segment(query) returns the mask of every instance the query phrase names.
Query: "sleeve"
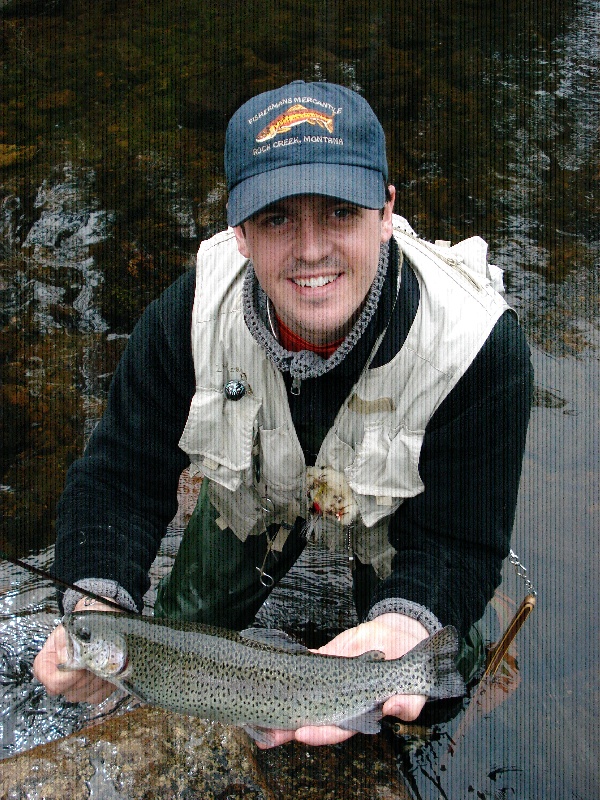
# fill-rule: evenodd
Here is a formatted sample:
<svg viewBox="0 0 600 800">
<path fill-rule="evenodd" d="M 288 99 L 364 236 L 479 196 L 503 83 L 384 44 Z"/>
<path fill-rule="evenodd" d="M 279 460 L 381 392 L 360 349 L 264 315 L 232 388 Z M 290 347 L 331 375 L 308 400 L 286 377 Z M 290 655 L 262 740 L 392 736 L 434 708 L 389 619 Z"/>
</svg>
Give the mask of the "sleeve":
<svg viewBox="0 0 600 800">
<path fill-rule="evenodd" d="M 137 609 L 141 610 L 143 595 L 149 586 L 148 573 L 168 524 L 176 513 L 178 478 L 189 461 L 178 444 L 188 413 L 195 385 L 190 333 L 195 279 L 194 271 L 185 274 L 148 307 L 132 333 L 111 384 L 106 411 L 93 433 L 83 456 L 71 466 L 57 512 L 54 574 L 70 583 L 95 581 L 98 587 L 115 585 L 127 593 Z"/>
<path fill-rule="evenodd" d="M 426 429 L 419 467 L 426 490 L 402 504 L 390 522 L 390 540 L 396 550 L 390 577 L 379 584 L 372 601 L 369 619 L 393 610 L 421 619 L 430 631 L 440 624 L 453 624 L 463 637 L 474 622 L 480 618 L 500 581 L 502 562 L 508 554 L 533 391 L 533 376 L 528 346 L 514 314 L 507 311 L 497 323 L 484 346 L 457 385 L 435 413 Z"/>
</svg>

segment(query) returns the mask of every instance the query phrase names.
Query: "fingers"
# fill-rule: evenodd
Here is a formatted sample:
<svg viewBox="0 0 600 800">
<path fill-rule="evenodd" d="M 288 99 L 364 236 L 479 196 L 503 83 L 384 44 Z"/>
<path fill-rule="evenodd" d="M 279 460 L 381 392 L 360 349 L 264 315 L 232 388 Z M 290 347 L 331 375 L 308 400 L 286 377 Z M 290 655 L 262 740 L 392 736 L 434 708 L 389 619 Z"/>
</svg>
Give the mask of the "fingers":
<svg viewBox="0 0 600 800">
<path fill-rule="evenodd" d="M 294 740 L 307 745 L 317 746 L 338 744 L 352 737 L 357 732 L 342 729 L 336 726 L 304 726 L 295 731 L 281 730 L 269 730 L 269 744 L 256 743 L 259 749 L 270 749 Z M 383 706 L 383 715 L 397 717 L 405 721 L 415 720 L 421 712 L 427 700 L 426 696 L 418 695 L 397 695 L 388 699 Z"/>
<path fill-rule="evenodd" d="M 68 702 L 88 702 L 96 705 L 110 695 L 115 690 L 113 685 L 99 678 L 86 670 L 59 670 L 57 665 L 64 664 L 67 660 L 67 654 L 64 628 L 60 624 L 50 635 L 35 659 L 33 665 L 34 676 L 43 684 L 50 695 L 63 695 Z"/>
<path fill-rule="evenodd" d="M 299 742 L 310 745 L 316 746 L 337 744 L 351 738 L 356 732 L 342 729 L 336 726 L 306 726 L 295 731 L 295 739 Z"/>
<path fill-rule="evenodd" d="M 420 641 L 428 637 L 428 633 L 422 624 L 413 619 L 397 613 L 390 613 L 379 616 L 375 619 L 344 631 L 318 650 L 319 654 L 353 657 L 370 650 L 379 650 L 385 653 L 387 659 L 399 658 L 411 649 Z"/>
<path fill-rule="evenodd" d="M 314 746 L 338 744 L 354 736 L 357 731 L 346 730 L 336 726 L 305 726 L 295 731 L 295 736 L 287 736 L 284 741 L 288 741 L 292 738 L 299 742 Z M 383 715 L 398 717 L 405 721 L 412 721 L 418 717 L 426 703 L 427 697 L 422 695 L 399 695 L 389 698 L 383 706 Z M 294 732 L 284 731 L 283 734 L 289 734 Z"/>
<path fill-rule="evenodd" d="M 34 660 L 33 669 L 34 676 L 45 685 L 49 694 L 54 695 L 62 693 L 63 688 L 67 688 L 72 682 L 72 677 L 68 672 L 59 672 L 57 665 L 66 662 L 67 654 L 64 628 L 60 624 L 50 635 Z"/>
<path fill-rule="evenodd" d="M 384 716 L 392 716 L 397 717 L 405 721 L 413 721 L 419 716 L 427 700 L 426 696 L 420 695 L 398 695 L 390 698 L 385 702 L 382 709 Z"/>
<path fill-rule="evenodd" d="M 304 744 L 315 746 L 336 744 L 345 741 L 354 735 L 355 731 L 347 731 L 335 726 L 305 726 L 294 731 L 284 730 L 269 730 L 269 744 L 256 743 L 259 749 L 269 749 L 294 740 Z"/>
</svg>

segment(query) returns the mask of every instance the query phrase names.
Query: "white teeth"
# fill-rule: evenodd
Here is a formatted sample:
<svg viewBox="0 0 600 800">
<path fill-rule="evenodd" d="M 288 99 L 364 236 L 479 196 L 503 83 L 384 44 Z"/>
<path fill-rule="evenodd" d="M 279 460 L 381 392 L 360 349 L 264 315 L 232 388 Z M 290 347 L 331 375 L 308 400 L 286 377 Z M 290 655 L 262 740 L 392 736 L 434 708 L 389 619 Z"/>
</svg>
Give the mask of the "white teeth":
<svg viewBox="0 0 600 800">
<path fill-rule="evenodd" d="M 312 278 L 304 279 L 298 278 L 292 279 L 296 284 L 302 287 L 306 287 L 315 288 L 324 286 L 333 281 L 339 276 L 335 275 L 333 276 L 321 276 Z"/>
</svg>

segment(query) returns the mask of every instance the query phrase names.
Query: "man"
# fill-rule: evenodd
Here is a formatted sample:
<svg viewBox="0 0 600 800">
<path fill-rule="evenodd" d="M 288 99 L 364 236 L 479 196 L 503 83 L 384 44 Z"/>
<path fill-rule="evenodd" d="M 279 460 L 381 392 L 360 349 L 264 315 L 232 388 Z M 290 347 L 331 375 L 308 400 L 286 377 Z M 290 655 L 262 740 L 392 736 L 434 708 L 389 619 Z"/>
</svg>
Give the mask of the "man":
<svg viewBox="0 0 600 800">
<path fill-rule="evenodd" d="M 229 230 L 201 244 L 196 274 L 185 275 L 148 308 L 131 337 L 111 387 L 107 410 L 82 459 L 71 468 L 57 519 L 56 575 L 140 611 L 149 568 L 176 507 L 176 486 L 181 471 L 190 463 L 206 478 L 171 574 L 160 585 L 155 613 L 241 629 L 249 624 L 271 589 L 297 559 L 309 535 L 346 554 L 352 569 L 355 602 L 362 624 L 335 637 L 321 652 L 348 656 L 375 649 L 397 658 L 445 624 L 454 624 L 463 637 L 482 613 L 500 579 L 501 562 L 508 552 L 531 397 L 531 371 L 527 347 L 514 315 L 492 285 L 482 240 L 476 238 L 446 250 L 416 239 L 405 220 L 392 215 L 395 189 L 388 185 L 384 133 L 370 107 L 359 95 L 338 85 L 296 82 L 249 100 L 230 120 L 225 148 Z M 95 702 L 107 694 L 107 686 L 85 672 L 60 673 L 55 666 L 63 660 L 64 634 L 58 627 L 36 659 L 35 672 L 51 692 Z M 332 726 L 274 733 L 275 744 L 293 739 L 315 744 L 340 742 L 353 733 Z M 426 698 L 400 695 L 387 700 L 382 711 L 411 721 L 421 712 Z M 87 601 L 67 591 L 63 604 L 67 611 Z"/>
</svg>

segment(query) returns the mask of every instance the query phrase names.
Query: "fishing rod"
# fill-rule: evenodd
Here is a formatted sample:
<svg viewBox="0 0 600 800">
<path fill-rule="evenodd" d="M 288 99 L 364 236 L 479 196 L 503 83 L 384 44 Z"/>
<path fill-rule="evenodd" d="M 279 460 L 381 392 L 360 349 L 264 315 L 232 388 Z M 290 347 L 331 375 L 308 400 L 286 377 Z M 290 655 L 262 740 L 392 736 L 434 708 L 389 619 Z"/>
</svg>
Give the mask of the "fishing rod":
<svg viewBox="0 0 600 800">
<path fill-rule="evenodd" d="M 535 606 L 537 593 L 533 587 L 531 581 L 527 576 L 527 571 L 520 562 L 517 555 L 511 550 L 510 555 L 510 561 L 513 565 L 518 577 L 523 578 L 529 591 L 498 642 L 490 649 L 487 665 L 481 683 L 488 679 L 496 674 L 511 643 Z M 123 607 L 109 599 L 56 577 L 47 571 L 29 564 L 8 554 L 0 548 L 0 558 L 5 560 L 62 588 L 70 589 L 97 602 L 104 604 L 119 611 L 124 611 Z"/>
<path fill-rule="evenodd" d="M 17 558 L 11 556 L 4 551 L 0 549 L 0 558 L 1 558 L 29 572 L 47 580 L 62 588 L 70 589 L 93 600 L 104 604 L 119 611 L 124 611 L 125 609 L 113 601 L 88 590 L 77 586 L 52 575 L 47 571 L 29 564 Z"/>
<path fill-rule="evenodd" d="M 509 555 L 509 560 L 514 568 L 516 576 L 524 581 L 527 593 L 498 642 L 489 650 L 486 669 L 481 681 L 482 686 L 487 679 L 493 678 L 502 664 L 504 657 L 508 651 L 511 644 L 526 620 L 535 607 L 536 603 L 537 593 L 524 565 L 520 561 L 518 555 L 510 548 Z"/>
</svg>

